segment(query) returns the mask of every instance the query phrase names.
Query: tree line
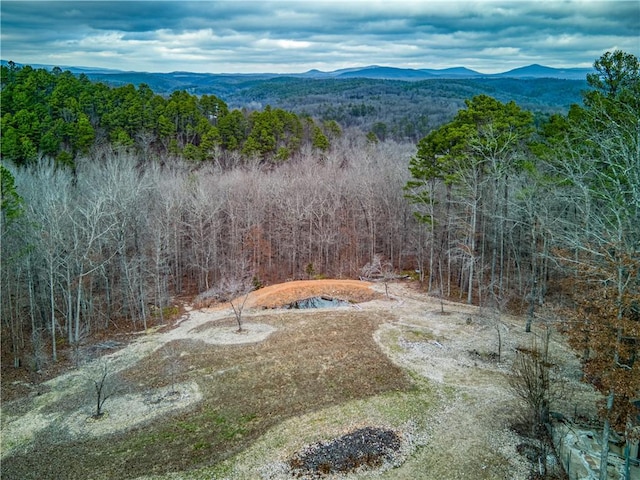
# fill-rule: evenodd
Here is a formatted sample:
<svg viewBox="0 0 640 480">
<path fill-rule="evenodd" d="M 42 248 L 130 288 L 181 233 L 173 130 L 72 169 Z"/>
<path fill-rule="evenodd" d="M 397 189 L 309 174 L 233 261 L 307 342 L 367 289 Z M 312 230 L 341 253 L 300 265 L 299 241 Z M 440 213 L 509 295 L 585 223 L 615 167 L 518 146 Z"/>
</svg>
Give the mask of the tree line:
<svg viewBox="0 0 640 480">
<path fill-rule="evenodd" d="M 194 96 L 184 91 L 176 91 L 167 96 L 156 95 L 145 83 L 136 87 L 130 84 L 115 88 L 91 81 L 83 74 L 76 76 L 57 67 L 50 71 L 27 66 L 19 67 L 10 62 L 1 67 L 2 91 L 2 157 L 19 165 L 36 163 L 43 158 L 54 159 L 57 164 L 73 166 L 77 159 L 105 146 L 134 150 L 149 158 L 179 157 L 191 161 L 213 161 L 227 163 L 238 159 L 238 154 L 248 157 L 257 157 L 266 162 L 285 161 L 307 144 L 320 150 L 327 150 L 332 139 L 342 134 L 338 123 L 329 121 L 318 123 L 308 116 L 300 116 L 285 110 L 267 107 L 260 111 L 230 110 L 224 101 L 213 95 Z"/>
<path fill-rule="evenodd" d="M 405 168 L 412 151 L 410 144 L 369 144 L 363 139 L 343 139 L 321 155 L 310 147 L 273 171 L 256 162 L 228 170 L 212 163 L 194 170 L 192 163 L 182 161 L 163 166 L 156 162 L 144 163 L 137 154 L 108 152 L 100 163 L 88 158 L 76 161 L 75 172 L 47 163 L 7 170 L 21 199 L 13 204 L 21 211 L 3 219 L 2 305 L 3 331 L 10 334 L 2 349 L 12 346 L 15 365 L 28 360 L 37 363 L 57 356 L 56 346 L 77 344 L 93 333 L 111 327 L 114 321 L 126 319 L 137 329 L 146 327 L 148 319 L 159 316 L 176 295 L 204 294 L 226 283 L 238 281 L 266 283 L 324 275 L 334 277 L 353 277 L 376 254 L 382 254 L 400 268 L 412 265 L 413 232 L 418 228 L 401 190 L 409 175 Z M 25 345 L 46 345 L 47 351 L 25 351 Z"/>
</svg>

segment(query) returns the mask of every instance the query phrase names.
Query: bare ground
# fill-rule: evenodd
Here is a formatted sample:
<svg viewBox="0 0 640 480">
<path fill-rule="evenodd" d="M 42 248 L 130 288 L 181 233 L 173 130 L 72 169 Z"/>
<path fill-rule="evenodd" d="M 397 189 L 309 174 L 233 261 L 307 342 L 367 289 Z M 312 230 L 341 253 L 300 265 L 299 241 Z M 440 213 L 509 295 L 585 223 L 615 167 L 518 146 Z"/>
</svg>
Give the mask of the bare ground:
<svg viewBox="0 0 640 480">
<path fill-rule="evenodd" d="M 2 466 L 16 464 L 15 471 L 27 468 L 35 447 L 52 455 L 77 441 L 95 442 L 96 449 L 107 437 L 128 446 L 120 462 L 172 462 L 170 470 L 183 471 L 174 475 L 160 465 L 146 470 L 160 478 L 292 478 L 284 465 L 294 453 L 316 441 L 326 441 L 364 426 L 391 427 L 403 437 L 403 451 L 396 463 L 373 473 L 353 474 L 354 478 L 498 479 L 526 479 L 531 466 L 515 450 L 521 440 L 512 430 L 517 402 L 507 387 L 506 379 L 515 348 L 529 343 L 531 335 L 525 334 L 522 319 L 492 315 L 470 306 L 440 301 L 418 292 L 407 283 L 389 284 L 390 298 L 384 296 L 384 285 L 356 281 L 326 280 L 279 284 L 253 292 L 247 300 L 241 334 L 228 306 L 188 311 L 170 330 L 144 334 L 121 350 L 47 382 L 39 395 L 2 405 Z M 126 390 L 114 388 L 114 397 L 105 402 L 106 418 L 93 421 L 86 395 L 87 382 L 98 374 L 104 364 Z M 284 312 L 276 308 L 302 298 L 324 295 L 360 303 L 323 312 Z M 576 382 L 564 408 L 579 408 L 589 413 L 593 394 Z M 576 374 L 578 363 L 557 335 L 552 349 L 558 360 Z M 167 418 L 180 420 L 181 435 L 169 438 L 174 446 L 163 451 L 161 440 L 172 432 L 156 426 Z M 48 431 L 61 432 L 59 439 L 38 447 L 37 437 Z M 68 478 L 110 478 L 110 474 L 89 476 L 80 468 Z M 220 429 L 215 441 L 201 435 L 199 428 Z M 175 461 L 170 453 L 192 437 L 191 442 Z M 158 455 L 132 441 L 158 443 Z M 499 327 L 502 339 L 501 360 L 497 361 Z M 239 412 L 221 409 L 220 404 L 233 404 Z M 248 390 L 229 397 L 234 386 Z M 50 477 L 41 472 L 40 478 L 56 478 L 54 466 Z M 154 435 L 141 433 L 150 425 Z M 105 452 L 117 457 L 119 450 Z"/>
</svg>

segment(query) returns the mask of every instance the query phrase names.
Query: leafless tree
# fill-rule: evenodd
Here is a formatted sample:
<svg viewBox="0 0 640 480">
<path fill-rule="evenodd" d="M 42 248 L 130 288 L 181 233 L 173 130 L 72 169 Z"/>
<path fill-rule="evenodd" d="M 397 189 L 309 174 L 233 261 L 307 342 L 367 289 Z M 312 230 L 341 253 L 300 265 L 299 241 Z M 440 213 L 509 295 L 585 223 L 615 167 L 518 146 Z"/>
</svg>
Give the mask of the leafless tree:
<svg viewBox="0 0 640 480">
<path fill-rule="evenodd" d="M 509 378 L 509 385 L 512 392 L 523 401 L 526 406 L 525 420 L 531 428 L 531 437 L 537 441 L 536 450 L 538 457 L 535 462 L 539 475 L 545 475 L 547 471 L 547 455 L 553 450 L 550 432 L 550 410 L 554 402 L 567 396 L 566 381 L 556 372 L 556 365 L 551 361 L 550 342 L 552 334 L 550 326 L 545 326 L 541 334 L 532 336 L 530 346 L 518 348 L 511 369 L 511 374 Z"/>
<path fill-rule="evenodd" d="M 230 303 L 232 307 L 236 321 L 238 325 L 238 332 L 243 332 L 242 321 L 242 314 L 247 300 L 252 290 L 250 287 L 245 289 L 245 293 L 244 293 L 238 298 L 230 300 Z"/>
<path fill-rule="evenodd" d="M 114 395 L 117 391 L 112 379 L 109 375 L 109 368 L 107 362 L 103 362 L 97 379 L 93 379 L 92 381 L 95 393 L 95 404 L 96 408 L 94 413 L 92 416 L 97 419 L 104 415 L 103 406 L 107 399 Z"/>
<path fill-rule="evenodd" d="M 178 393 L 176 389 L 176 377 L 180 369 L 179 354 L 173 343 L 169 343 L 163 347 L 164 359 L 166 363 L 166 370 L 170 378 L 171 388 L 168 394 L 173 395 Z"/>
<path fill-rule="evenodd" d="M 551 333 L 548 328 L 544 333 L 542 339 L 538 340 L 534 336 L 530 347 L 522 347 L 518 348 L 512 367 L 512 373 L 509 379 L 509 384 L 513 393 L 525 401 L 531 412 L 531 422 L 533 433 L 538 434 L 549 422 L 549 414 L 551 394 L 551 379 L 550 374 L 552 365 L 549 359 L 549 341 Z"/>
</svg>

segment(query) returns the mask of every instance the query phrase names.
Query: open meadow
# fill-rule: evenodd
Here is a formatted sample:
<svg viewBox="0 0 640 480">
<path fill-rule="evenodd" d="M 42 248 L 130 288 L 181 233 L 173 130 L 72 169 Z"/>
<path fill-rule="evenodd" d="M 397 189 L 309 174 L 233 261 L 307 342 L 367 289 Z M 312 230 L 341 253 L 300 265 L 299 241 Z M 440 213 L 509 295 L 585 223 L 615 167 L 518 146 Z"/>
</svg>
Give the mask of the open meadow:
<svg viewBox="0 0 640 480">
<path fill-rule="evenodd" d="M 318 477 L 299 468 L 301 453 L 366 428 L 393 433 L 399 441 L 377 461 L 363 461 L 359 469 L 343 475 L 327 469 L 323 478 L 526 479 L 531 468 L 525 456 L 518 453 L 527 440 L 515 433 L 520 407 L 507 382 L 516 347 L 530 345 L 532 334 L 524 333 L 524 320 L 507 315 L 497 318 L 472 306 L 440 301 L 415 289 L 410 282 L 390 283 L 387 297 L 383 285 L 356 281 L 326 280 L 286 283 L 257 290 L 248 297 L 242 317 L 241 333 L 229 304 L 196 309 L 184 304 L 184 314 L 170 325 L 138 335 L 117 351 L 96 357 L 77 368 L 31 388 L 30 394 L 2 404 L 2 478 L 40 479 L 179 478 L 277 479 Z M 583 397 L 585 410 L 592 402 L 592 394 L 579 381 L 579 365 L 557 335 L 552 336 L 552 356 L 559 357 L 572 385 L 571 401 L 564 407 L 573 409 Z M 296 300 L 317 296 L 349 300 L 348 306 L 304 310 L 279 308 Z M 94 418 L 96 397 L 95 384 L 106 370 L 104 389 L 108 394 L 101 418 Z M 498 329 L 501 333 L 500 357 L 498 361 Z"/>
</svg>

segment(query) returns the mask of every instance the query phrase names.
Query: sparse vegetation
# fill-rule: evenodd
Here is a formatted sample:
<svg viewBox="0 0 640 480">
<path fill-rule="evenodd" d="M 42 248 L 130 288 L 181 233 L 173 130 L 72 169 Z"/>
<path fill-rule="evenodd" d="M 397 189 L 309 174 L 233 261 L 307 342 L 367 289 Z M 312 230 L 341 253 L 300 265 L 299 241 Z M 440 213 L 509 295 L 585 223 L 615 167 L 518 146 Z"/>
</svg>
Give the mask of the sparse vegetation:
<svg viewBox="0 0 640 480">
<path fill-rule="evenodd" d="M 100 374 L 97 379 L 93 379 L 93 385 L 95 389 L 95 404 L 96 408 L 94 414 L 92 415 L 94 419 L 100 419 L 104 414 L 103 407 L 106 400 L 116 393 L 116 387 L 112 383 L 109 374 L 108 364 L 105 361 L 102 365 Z"/>
<path fill-rule="evenodd" d="M 204 399 L 192 412 L 173 415 L 151 425 L 118 436 L 118 440 L 106 443 L 93 439 L 75 447 L 68 456 L 52 438 L 39 443 L 39 454 L 50 454 L 55 457 L 58 471 L 64 469 L 81 479 L 97 469 L 102 471 L 105 478 L 131 478 L 144 474 L 213 464 L 249 445 L 270 428 L 291 417 L 344 402 L 377 395 L 389 391 L 411 389 L 411 383 L 403 372 L 382 355 L 372 338 L 372 331 L 385 319 L 381 316 L 363 312 L 308 314 L 305 328 L 298 327 L 289 315 L 271 315 L 265 319 L 279 329 L 269 342 L 247 347 L 212 348 L 192 341 L 171 342 L 173 350 L 189 352 L 188 357 L 182 359 L 174 380 L 167 375 L 167 352 L 161 350 L 118 374 L 129 384 L 142 391 L 162 384 L 175 390 L 171 383 L 194 377 L 200 383 Z M 3 458 L 3 473 L 20 472 L 19 478 L 54 478 L 40 467 L 24 474 L 30 455 Z M 108 460 L 114 458 L 138 458 L 134 465 Z M 76 460 L 79 453 L 88 461 L 82 463 L 92 470 L 83 471 Z"/>
<path fill-rule="evenodd" d="M 239 299 L 235 299 L 229 300 L 238 326 L 238 333 L 241 333 L 243 331 L 242 324 L 242 315 L 246 302 L 251 291 L 252 287 L 246 289 L 246 290 Z"/>
</svg>

